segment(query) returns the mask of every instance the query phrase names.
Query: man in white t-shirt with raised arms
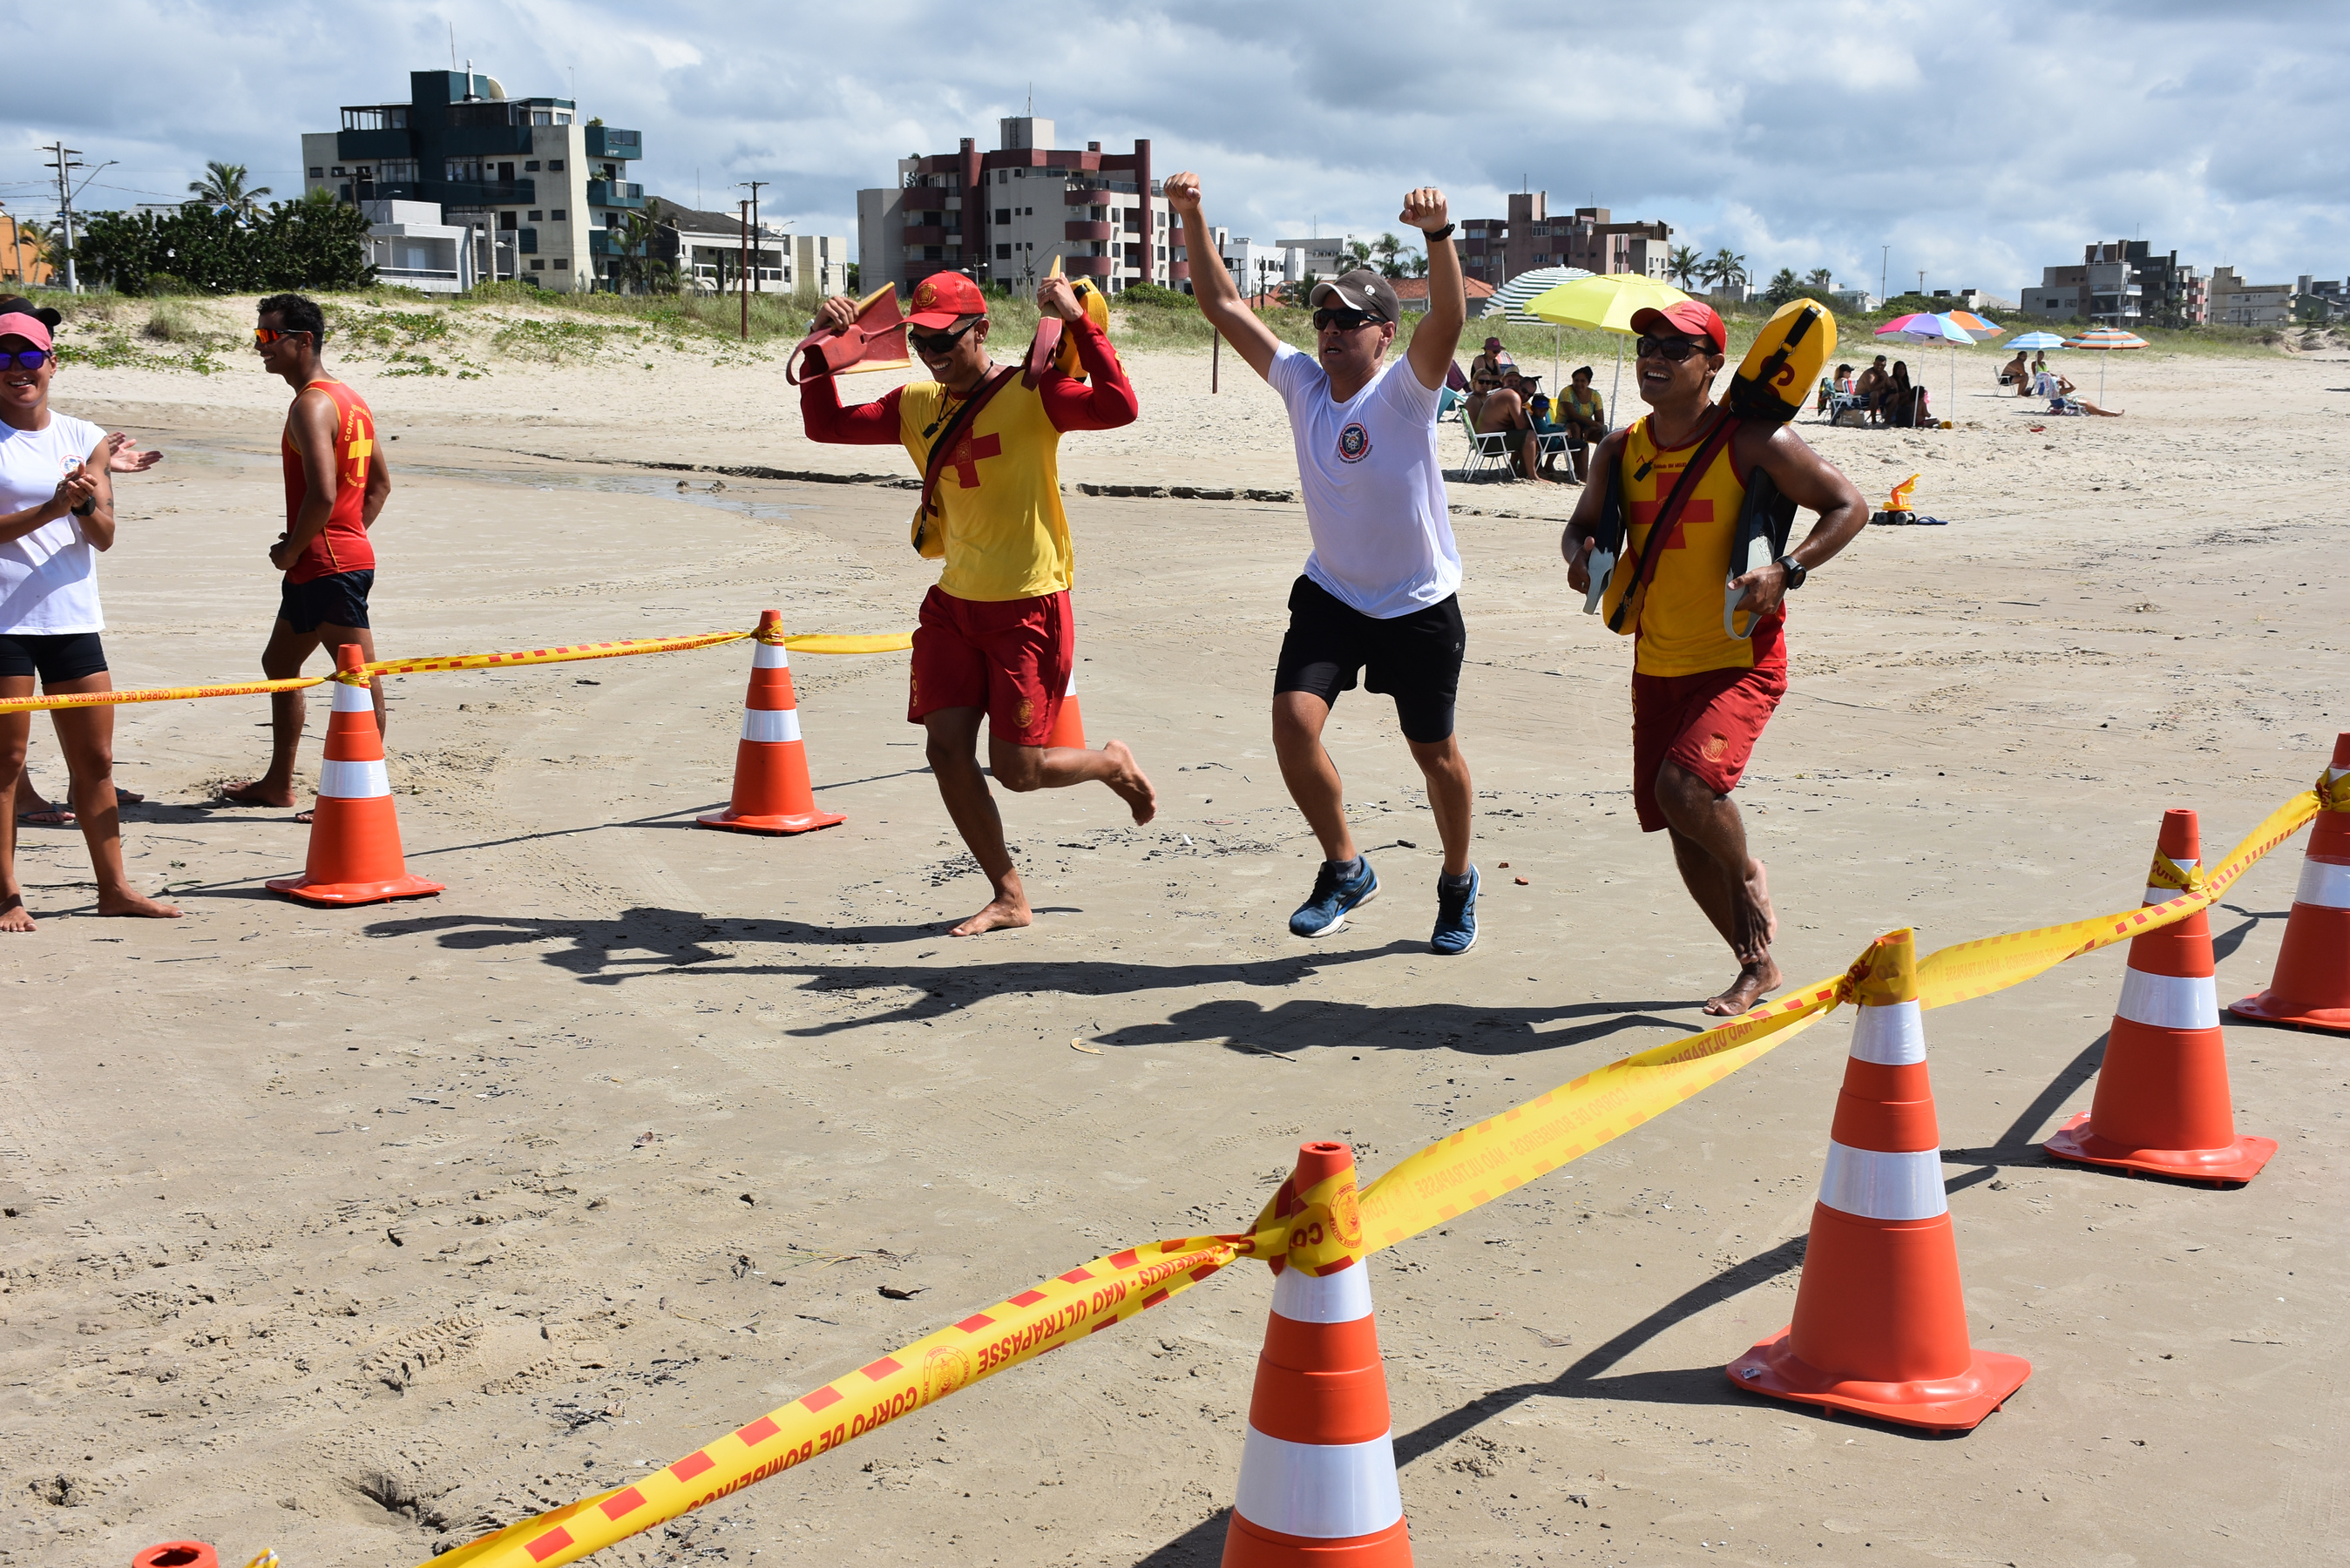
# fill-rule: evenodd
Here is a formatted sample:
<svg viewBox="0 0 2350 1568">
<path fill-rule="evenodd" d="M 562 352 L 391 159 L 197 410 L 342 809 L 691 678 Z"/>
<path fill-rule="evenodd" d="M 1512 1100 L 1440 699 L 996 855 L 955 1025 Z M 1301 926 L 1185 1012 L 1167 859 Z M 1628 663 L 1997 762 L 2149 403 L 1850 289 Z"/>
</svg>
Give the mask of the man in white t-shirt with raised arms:
<svg viewBox="0 0 2350 1568">
<path fill-rule="evenodd" d="M 1166 181 L 1162 191 L 1183 226 L 1199 309 L 1284 400 L 1292 426 L 1313 549 L 1289 597 L 1290 622 L 1276 668 L 1273 736 L 1286 785 L 1319 840 L 1325 859 L 1308 899 L 1290 919 L 1292 932 L 1308 938 L 1344 929 L 1347 913 L 1378 892 L 1378 877 L 1356 846 L 1346 815 L 1342 781 L 1320 738 L 1338 693 L 1357 686 L 1394 698 L 1402 732 L 1425 778 L 1444 852 L 1431 950 L 1463 953 L 1475 942 L 1478 875 L 1470 859 L 1472 791 L 1468 768 L 1454 733 L 1454 708 L 1466 638 L 1457 598 L 1461 566 L 1450 525 L 1434 420 L 1466 315 L 1464 290 L 1442 192 L 1424 186 L 1407 195 L 1399 219 L 1426 234 L 1430 302 L 1400 362 L 1387 359 L 1400 317 L 1393 287 L 1367 267 L 1315 286 L 1311 294 L 1317 352 L 1312 356 L 1283 344 L 1247 306 L 1223 267 L 1201 212 L 1199 177 L 1187 171 Z"/>
</svg>

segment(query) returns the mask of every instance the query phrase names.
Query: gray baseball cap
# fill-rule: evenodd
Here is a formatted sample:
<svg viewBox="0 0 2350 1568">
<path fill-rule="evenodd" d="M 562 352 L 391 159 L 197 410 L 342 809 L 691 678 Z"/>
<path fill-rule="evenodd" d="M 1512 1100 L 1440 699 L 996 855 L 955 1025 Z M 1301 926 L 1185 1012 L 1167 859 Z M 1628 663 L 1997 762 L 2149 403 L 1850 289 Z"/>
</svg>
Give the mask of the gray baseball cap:
<svg viewBox="0 0 2350 1568">
<path fill-rule="evenodd" d="M 1333 298 L 1343 307 L 1367 312 L 1388 324 L 1399 323 L 1400 311 L 1397 296 L 1389 282 L 1370 267 L 1358 267 L 1334 280 L 1317 283 L 1309 294 L 1310 306 L 1320 309 Z"/>
</svg>

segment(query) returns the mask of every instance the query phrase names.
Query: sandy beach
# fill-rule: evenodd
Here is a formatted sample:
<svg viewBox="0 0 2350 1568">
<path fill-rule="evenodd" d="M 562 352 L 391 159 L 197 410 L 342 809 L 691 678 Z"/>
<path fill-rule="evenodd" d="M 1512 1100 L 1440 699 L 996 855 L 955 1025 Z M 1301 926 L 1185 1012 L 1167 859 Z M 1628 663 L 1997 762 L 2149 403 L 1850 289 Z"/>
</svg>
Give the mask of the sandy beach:
<svg viewBox="0 0 2350 1568">
<path fill-rule="evenodd" d="M 746 648 L 393 680 L 388 753 L 411 868 L 449 886 L 429 901 L 320 911 L 265 893 L 306 852 L 287 812 L 207 805 L 267 757 L 263 699 L 126 708 L 116 732 L 130 870 L 187 908 L 179 922 L 98 920 L 78 834 L 26 828 L 20 860 L 39 931 L 0 943 L 0 1565 L 111 1564 L 180 1535 L 302 1568 L 398 1568 L 646 1470 L 963 1314 L 1122 1243 L 1244 1227 L 1310 1137 L 1347 1139 L 1365 1173 L 1615 1058 L 1690 1032 L 1733 967 L 1629 808 L 1629 648 L 1577 611 L 1555 548 L 1574 488 L 1454 484 L 1470 641 L 1459 731 L 1478 784 L 1482 940 L 1458 961 L 1429 955 L 1437 837 L 1388 701 L 1350 693 L 1328 734 L 1386 895 L 1323 942 L 1286 934 L 1317 857 L 1271 757 L 1269 679 L 1306 531 L 1294 503 L 1070 496 L 1086 726 L 1132 743 L 1161 797 L 1141 830 L 1103 788 L 1002 799 L 1039 924 L 965 942 L 942 934 L 985 898 L 904 721 L 905 655 L 793 660 L 816 796 L 845 826 L 780 841 L 691 830 L 729 792 Z M 1720 1367 L 1787 1322 L 1851 1027 L 1842 1012 L 1718 1086 L 1534 1185 L 1371 1260 L 1405 1504 L 1420 1563 L 2297 1564 L 2340 1559 L 2350 1252 L 2350 1078 L 2340 1037 L 2231 1026 L 2237 1127 L 2282 1145 L 2259 1180 L 2225 1193 L 2051 1165 L 2037 1144 L 2087 1104 L 2124 961 L 2116 950 L 1926 1019 L 1973 1342 L 2032 1360 L 2033 1379 L 1978 1431 L 1945 1441 L 1740 1396 Z M 2346 702 L 2340 507 L 2350 366 L 2341 354 L 2116 357 L 2099 420 L 2050 420 L 1991 389 L 1988 353 L 1964 359 L 1950 432 L 1797 428 L 1877 501 L 1908 473 L 1939 527 L 1873 528 L 1794 599 L 1792 686 L 1738 796 L 1770 871 L 1790 981 L 1836 974 L 1877 932 L 1914 923 L 1921 949 L 2134 904 L 2165 807 L 2194 806 L 2213 857 L 2323 769 Z M 377 532 L 377 643 L 388 659 L 745 627 L 770 607 L 795 631 L 900 630 L 936 570 L 908 549 L 902 488 L 726 476 L 720 469 L 908 475 L 901 452 L 809 444 L 779 359 L 706 349 L 408 378 L 328 354 L 375 408 L 397 489 Z M 1114 1333 L 999 1377 L 594 1559 L 617 1564 L 881 1563 L 1209 1565 L 1220 1553 L 1271 1281 L 1246 1262 Z M 253 679 L 276 602 L 282 387 L 242 359 L 223 374 L 69 368 L 53 404 L 165 448 L 163 466 L 120 484 L 120 540 L 101 567 L 118 686 Z M 1139 423 L 1062 445 L 1067 483 L 1283 490 L 1297 479 L 1278 401 L 1231 356 L 1138 355 Z M 2295 837 L 2212 909 L 2223 1003 L 2267 983 L 2303 855 Z M 65 773 L 44 720 L 31 767 L 53 794 Z"/>
</svg>

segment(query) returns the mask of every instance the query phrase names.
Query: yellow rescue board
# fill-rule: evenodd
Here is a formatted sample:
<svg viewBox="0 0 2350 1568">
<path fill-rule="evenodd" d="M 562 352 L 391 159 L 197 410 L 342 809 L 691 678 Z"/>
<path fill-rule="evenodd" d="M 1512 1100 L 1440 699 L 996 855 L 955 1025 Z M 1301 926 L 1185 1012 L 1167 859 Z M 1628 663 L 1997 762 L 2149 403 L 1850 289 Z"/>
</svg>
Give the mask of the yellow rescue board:
<svg viewBox="0 0 2350 1568">
<path fill-rule="evenodd" d="M 1769 320 L 1742 359 L 1723 399 L 1728 408 L 1739 417 L 1779 424 L 1792 421 L 1809 399 L 1836 346 L 1834 315 L 1815 301 L 1799 298 L 1780 308 Z"/>
</svg>

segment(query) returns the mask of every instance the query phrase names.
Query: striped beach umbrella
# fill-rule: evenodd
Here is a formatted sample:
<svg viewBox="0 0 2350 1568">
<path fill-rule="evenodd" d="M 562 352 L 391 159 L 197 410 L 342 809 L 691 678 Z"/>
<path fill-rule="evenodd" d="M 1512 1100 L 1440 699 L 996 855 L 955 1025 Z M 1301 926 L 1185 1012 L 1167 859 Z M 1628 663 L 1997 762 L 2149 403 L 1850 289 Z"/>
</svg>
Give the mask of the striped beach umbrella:
<svg viewBox="0 0 2350 1568">
<path fill-rule="evenodd" d="M 1876 336 L 1905 341 L 1944 344 L 1950 348 L 1950 383 L 1953 417 L 1955 410 L 1955 348 L 1960 346 L 1971 347 L 2002 329 L 1970 312 L 1956 311 L 1943 314 L 1916 313 L 1894 318 L 1876 330 Z"/>
<path fill-rule="evenodd" d="M 2124 329 L 2114 327 L 2092 327 L 2066 340 L 2063 346 L 2067 348 L 2091 350 L 2106 353 L 2140 349 L 2151 347 L 2147 341 Z M 2106 382 L 2105 360 L 2100 358 L 2099 401 L 2104 401 Z"/>
</svg>

